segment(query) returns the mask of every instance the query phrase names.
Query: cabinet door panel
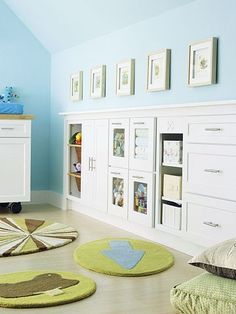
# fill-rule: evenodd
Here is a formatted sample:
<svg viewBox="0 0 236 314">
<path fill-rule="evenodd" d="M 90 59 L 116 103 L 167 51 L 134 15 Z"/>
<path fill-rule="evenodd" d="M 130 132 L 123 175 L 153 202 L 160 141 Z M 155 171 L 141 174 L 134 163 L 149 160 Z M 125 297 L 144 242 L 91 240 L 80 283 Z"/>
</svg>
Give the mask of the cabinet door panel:
<svg viewBox="0 0 236 314">
<path fill-rule="evenodd" d="M 129 119 L 112 119 L 110 120 L 109 147 L 109 164 L 114 167 L 123 168 L 128 168 L 128 157 L 129 151 L 128 153 L 129 141 Z"/>
<path fill-rule="evenodd" d="M 153 187 L 154 181 L 153 174 L 149 173 L 134 171 L 129 171 L 129 207 L 128 218 L 130 221 L 139 223 L 149 227 L 153 227 L 154 216 L 153 201 Z"/>
<path fill-rule="evenodd" d="M 90 207 L 93 205 L 94 185 L 94 171 L 92 171 L 92 164 L 91 162 L 94 155 L 94 124 L 93 120 L 87 120 L 89 121 L 84 121 L 82 124 L 82 150 L 81 155 L 82 153 L 81 168 L 81 199 L 83 203 Z"/>
<path fill-rule="evenodd" d="M 1 138 L 0 141 L 0 202 L 13 202 L 30 201 L 30 148 L 31 150 L 30 138 Z"/>
<path fill-rule="evenodd" d="M 127 169 L 117 168 L 110 168 L 109 170 L 108 187 L 108 212 L 111 214 L 127 219 L 128 201 L 128 171 Z"/>
<path fill-rule="evenodd" d="M 108 120 L 94 120 L 94 155 L 92 161 L 92 170 L 95 176 L 94 181 L 94 197 L 92 196 L 94 200 L 94 207 L 102 211 L 107 212 L 107 190 L 108 168 Z M 91 194 L 90 197 L 91 199 Z"/>
<path fill-rule="evenodd" d="M 155 118 L 132 118 L 130 121 L 130 161 L 129 165 L 130 169 L 133 169 L 145 171 L 150 171 L 150 172 L 154 170 L 154 145 L 155 123 Z"/>
</svg>

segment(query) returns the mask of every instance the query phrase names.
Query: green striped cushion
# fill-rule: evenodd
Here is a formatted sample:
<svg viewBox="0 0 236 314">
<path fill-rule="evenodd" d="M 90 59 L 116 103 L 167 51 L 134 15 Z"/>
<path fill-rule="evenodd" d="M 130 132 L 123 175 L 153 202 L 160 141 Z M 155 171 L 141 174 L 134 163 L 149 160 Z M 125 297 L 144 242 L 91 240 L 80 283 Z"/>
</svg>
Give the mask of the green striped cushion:
<svg viewBox="0 0 236 314">
<path fill-rule="evenodd" d="M 204 273 L 192 279 L 173 288 L 172 288 L 170 296 L 171 302 L 173 306 L 177 311 L 177 313 L 192 314 L 236 314 L 236 280 L 221 277 L 208 273 Z"/>
</svg>

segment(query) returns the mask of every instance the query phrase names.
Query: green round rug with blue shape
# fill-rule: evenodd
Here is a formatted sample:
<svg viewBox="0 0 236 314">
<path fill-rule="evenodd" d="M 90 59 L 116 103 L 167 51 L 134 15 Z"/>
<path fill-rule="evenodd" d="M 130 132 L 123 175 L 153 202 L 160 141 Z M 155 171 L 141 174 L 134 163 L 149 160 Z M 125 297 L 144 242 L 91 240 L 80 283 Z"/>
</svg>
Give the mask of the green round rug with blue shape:
<svg viewBox="0 0 236 314">
<path fill-rule="evenodd" d="M 155 274 L 163 271 L 171 267 L 174 263 L 174 257 L 169 251 L 162 246 L 148 241 L 126 238 L 107 238 L 83 244 L 76 249 L 74 253 L 74 257 L 76 262 L 83 267 L 96 272 L 117 276 L 125 276 L 129 277 L 134 276 L 143 276 Z"/>
</svg>

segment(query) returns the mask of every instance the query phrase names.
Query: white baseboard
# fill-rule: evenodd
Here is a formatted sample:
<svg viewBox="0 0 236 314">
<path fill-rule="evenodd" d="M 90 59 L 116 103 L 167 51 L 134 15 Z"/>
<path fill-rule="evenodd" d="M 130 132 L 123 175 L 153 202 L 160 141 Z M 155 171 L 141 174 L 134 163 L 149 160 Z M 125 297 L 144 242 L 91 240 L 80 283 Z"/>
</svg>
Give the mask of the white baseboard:
<svg viewBox="0 0 236 314">
<path fill-rule="evenodd" d="M 63 208 L 65 208 L 65 206 L 63 206 L 63 199 L 62 194 L 57 193 L 52 191 L 44 190 L 40 190 L 42 191 L 32 191 L 31 194 L 31 200 L 30 204 L 49 204 L 62 209 Z"/>
</svg>

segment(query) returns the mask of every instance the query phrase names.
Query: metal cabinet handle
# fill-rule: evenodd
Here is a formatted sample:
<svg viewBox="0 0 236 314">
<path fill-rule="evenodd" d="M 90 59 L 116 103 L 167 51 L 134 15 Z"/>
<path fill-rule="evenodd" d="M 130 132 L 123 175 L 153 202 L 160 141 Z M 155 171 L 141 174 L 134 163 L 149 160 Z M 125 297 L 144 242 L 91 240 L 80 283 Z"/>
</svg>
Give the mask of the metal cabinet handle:
<svg viewBox="0 0 236 314">
<path fill-rule="evenodd" d="M 95 158 L 91 157 L 91 161 L 92 167 L 91 165 L 92 170 L 91 168 L 92 171 L 96 169 L 96 168 L 95 164 L 96 160 Z"/>
<path fill-rule="evenodd" d="M 117 175 L 121 175 L 121 173 L 119 172 L 109 172 L 112 174 Z"/>
<path fill-rule="evenodd" d="M 89 157 L 89 166 L 88 170 L 91 171 L 92 170 L 91 167 L 91 157 Z"/>
<path fill-rule="evenodd" d="M 112 125 L 122 125 L 122 123 L 117 123 L 119 122 L 115 123 L 112 123 Z"/>
<path fill-rule="evenodd" d="M 132 178 L 140 179 L 144 179 L 144 177 L 140 176 L 132 176 Z"/>
<path fill-rule="evenodd" d="M 217 169 L 204 169 L 204 172 L 211 173 L 213 173 L 218 174 L 222 172 L 221 170 Z"/>
<path fill-rule="evenodd" d="M 223 131 L 223 129 L 221 128 L 205 128 L 205 131 Z"/>
<path fill-rule="evenodd" d="M 16 128 L 12 127 L 1 127 L 1 130 L 14 130 Z"/>
<path fill-rule="evenodd" d="M 134 125 L 144 125 L 146 123 L 142 122 L 133 122 Z"/>
<path fill-rule="evenodd" d="M 204 224 L 211 227 L 220 227 L 220 225 L 216 223 L 210 222 L 209 222 L 206 221 L 202 223 Z"/>
</svg>

